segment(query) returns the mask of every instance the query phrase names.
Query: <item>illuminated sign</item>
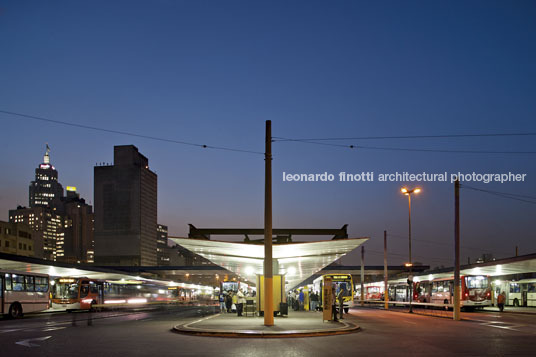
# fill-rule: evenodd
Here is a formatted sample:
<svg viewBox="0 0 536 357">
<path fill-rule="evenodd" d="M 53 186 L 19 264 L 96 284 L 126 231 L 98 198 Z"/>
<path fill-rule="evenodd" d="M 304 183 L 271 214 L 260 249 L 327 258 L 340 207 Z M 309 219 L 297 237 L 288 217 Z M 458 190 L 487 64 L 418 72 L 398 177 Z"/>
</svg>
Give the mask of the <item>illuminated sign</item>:
<svg viewBox="0 0 536 357">
<path fill-rule="evenodd" d="M 60 278 L 59 281 L 61 283 L 71 283 L 75 282 L 75 279 L 71 278 Z"/>
<path fill-rule="evenodd" d="M 66 189 L 67 191 L 76 192 L 77 188 L 74 186 L 67 186 Z"/>
</svg>

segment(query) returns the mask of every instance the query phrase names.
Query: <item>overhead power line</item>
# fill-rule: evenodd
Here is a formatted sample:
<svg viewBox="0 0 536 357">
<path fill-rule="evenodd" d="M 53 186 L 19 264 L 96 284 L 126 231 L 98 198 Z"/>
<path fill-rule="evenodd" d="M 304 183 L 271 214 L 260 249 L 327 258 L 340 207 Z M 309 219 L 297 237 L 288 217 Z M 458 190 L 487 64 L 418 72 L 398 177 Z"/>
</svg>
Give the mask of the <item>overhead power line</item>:
<svg viewBox="0 0 536 357">
<path fill-rule="evenodd" d="M 288 138 L 276 138 L 280 141 L 300 141 L 304 140 L 309 141 L 327 141 L 350 140 L 379 140 L 402 139 L 418 139 L 441 138 L 460 138 L 483 137 L 500 137 L 523 136 L 536 136 L 536 132 L 527 132 L 525 133 L 488 133 L 466 134 L 456 134 L 434 135 L 416 135 L 394 136 L 372 136 L 350 137 L 342 137 L 320 138 L 298 138 L 294 139 Z"/>
<path fill-rule="evenodd" d="M 366 146 L 354 144 L 338 144 L 314 141 L 309 139 L 296 139 L 274 138 L 273 142 L 294 142 L 318 145 L 329 146 L 351 149 L 379 150 L 392 151 L 400 151 L 423 152 L 448 153 L 457 153 L 480 154 L 536 154 L 536 151 L 510 151 L 488 150 L 462 150 L 440 149 L 416 148 L 387 147 L 370 146 Z"/>
<path fill-rule="evenodd" d="M 91 126 L 87 125 L 67 122 L 43 117 L 36 116 L 13 112 L 2 110 L 0 110 L 0 113 L 16 116 L 20 118 L 24 118 L 47 122 L 62 125 L 110 133 L 141 138 L 177 144 L 209 149 L 255 154 L 264 155 L 264 153 L 262 152 L 223 146 L 208 145 L 178 140 L 164 138 L 134 133 L 123 131 Z"/>
<path fill-rule="evenodd" d="M 516 194 L 507 193 L 496 191 L 481 189 L 465 185 L 466 184 L 460 184 L 460 187 L 463 188 L 475 191 L 483 192 L 486 193 L 500 197 L 519 201 L 532 204 L 536 204 L 536 197 Z"/>
</svg>

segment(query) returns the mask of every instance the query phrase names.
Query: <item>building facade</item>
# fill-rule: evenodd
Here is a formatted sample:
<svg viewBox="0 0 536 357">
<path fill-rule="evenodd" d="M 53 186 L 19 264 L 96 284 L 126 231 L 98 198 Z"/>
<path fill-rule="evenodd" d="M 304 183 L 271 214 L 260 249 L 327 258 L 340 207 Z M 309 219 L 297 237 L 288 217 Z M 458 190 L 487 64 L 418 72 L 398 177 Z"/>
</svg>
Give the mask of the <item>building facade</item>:
<svg viewBox="0 0 536 357">
<path fill-rule="evenodd" d="M 87 204 L 76 191 L 76 187 L 67 186 L 66 196 L 61 198 L 61 203 L 57 205 L 56 212 L 64 218 L 64 246 L 58 247 L 56 256 L 58 261 L 73 263 L 94 263 L 94 216 L 92 206 Z"/>
<path fill-rule="evenodd" d="M 57 250 L 61 250 L 64 244 L 64 226 L 63 217 L 56 213 L 55 209 L 48 207 L 38 207 L 28 208 L 19 206 L 17 209 L 9 211 L 9 222 L 14 223 L 22 223 L 28 225 L 32 231 L 32 236 L 34 243 L 34 257 L 41 258 L 48 260 L 56 261 L 57 255 Z"/>
<path fill-rule="evenodd" d="M 46 152 L 44 156 L 43 161 L 35 171 L 35 180 L 30 183 L 29 190 L 29 208 L 38 207 L 50 207 L 54 201 L 58 201 L 63 195 L 63 187 L 58 181 L 58 172 L 50 162 L 50 157 L 49 155 L 50 149 L 47 144 Z"/>
<path fill-rule="evenodd" d="M 157 265 L 157 175 L 149 169 L 148 159 L 140 153 L 134 145 L 114 146 L 114 165 L 95 166 L 94 171 L 95 239 L 95 263 L 102 265 L 108 265 L 153 266 Z"/>
<path fill-rule="evenodd" d="M 168 239 L 168 227 L 164 225 L 158 224 L 157 227 L 157 265 L 162 266 L 168 266 L 170 263 L 170 257 L 167 243 Z"/>
<path fill-rule="evenodd" d="M 50 149 L 47 145 L 43 161 L 35 171 L 35 180 L 31 182 L 29 189 L 29 198 L 30 208 L 20 206 L 13 210 L 9 210 L 9 219 L 11 223 L 28 225 L 32 231 L 33 249 L 33 255 L 38 258 L 55 261 L 93 263 L 93 217 L 92 206 L 86 204 L 84 200 L 79 197 L 74 187 L 68 187 L 67 196 L 63 195 L 63 187 L 58 181 L 58 172 L 50 162 Z"/>
<path fill-rule="evenodd" d="M 10 254 L 30 257 L 34 257 L 34 242 L 32 229 L 27 225 L 23 223 L 15 223 L 0 221 L 0 252 Z"/>
</svg>

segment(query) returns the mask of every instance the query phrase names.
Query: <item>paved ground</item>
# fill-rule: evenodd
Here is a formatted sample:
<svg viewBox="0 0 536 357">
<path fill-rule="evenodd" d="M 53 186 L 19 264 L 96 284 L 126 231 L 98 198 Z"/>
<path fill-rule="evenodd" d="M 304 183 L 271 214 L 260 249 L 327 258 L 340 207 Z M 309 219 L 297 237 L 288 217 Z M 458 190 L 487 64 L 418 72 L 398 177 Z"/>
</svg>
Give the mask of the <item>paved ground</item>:
<svg viewBox="0 0 536 357">
<path fill-rule="evenodd" d="M 274 326 L 264 326 L 264 317 L 248 316 L 237 317 L 236 314 L 229 314 L 225 313 L 214 315 L 192 322 L 176 325 L 176 331 L 184 333 L 217 335 L 222 337 L 239 335 L 246 336 L 263 336 L 270 337 L 296 335 L 308 336 L 324 334 L 323 335 L 354 332 L 359 328 L 351 319 L 344 319 L 337 322 L 323 321 L 322 313 L 307 312 L 303 311 L 297 312 L 291 311 L 288 316 L 280 317 L 276 317 Z"/>
<path fill-rule="evenodd" d="M 363 330 L 354 334 L 325 337 L 276 339 L 243 339 L 188 336 L 171 332 L 171 327 L 181 322 L 197 320 L 202 315 L 199 308 L 175 308 L 161 310 L 94 314 L 93 325 L 87 326 L 87 313 L 43 315 L 23 319 L 19 321 L 0 320 L 0 344 L 4 356 L 219 356 L 357 356 L 395 356 L 406 355 L 429 356 L 461 355 L 468 356 L 501 355 L 534 356 L 536 349 L 536 315 L 528 314 L 484 312 L 463 313 L 464 321 L 456 322 L 449 319 L 364 308 L 351 310 L 349 318 L 359 324 Z M 76 326 L 72 326 L 72 315 L 77 317 Z"/>
</svg>

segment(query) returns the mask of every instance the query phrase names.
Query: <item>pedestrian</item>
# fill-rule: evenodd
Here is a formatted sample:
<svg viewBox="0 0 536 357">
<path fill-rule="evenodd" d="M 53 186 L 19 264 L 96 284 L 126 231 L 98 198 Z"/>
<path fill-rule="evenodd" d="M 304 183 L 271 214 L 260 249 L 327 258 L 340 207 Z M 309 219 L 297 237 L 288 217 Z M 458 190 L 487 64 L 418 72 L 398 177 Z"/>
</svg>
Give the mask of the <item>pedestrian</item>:
<svg viewBox="0 0 536 357">
<path fill-rule="evenodd" d="M 299 295 L 298 300 L 299 298 L 299 310 L 304 310 L 305 295 L 303 291 L 303 289 L 301 289 Z"/>
<path fill-rule="evenodd" d="M 231 312 L 237 312 L 238 297 L 236 292 L 233 292 L 232 299 L 232 303 Z"/>
<path fill-rule="evenodd" d="M 220 312 L 221 313 L 222 313 L 226 310 L 225 299 L 225 295 L 223 291 L 219 294 Z"/>
<path fill-rule="evenodd" d="M 332 283 L 331 296 L 332 313 L 333 317 L 332 321 L 338 322 L 337 316 L 337 312 L 336 285 L 335 283 Z"/>
<path fill-rule="evenodd" d="M 237 294 L 237 316 L 242 316 L 243 308 L 244 305 L 246 301 L 245 297 L 242 291 L 240 289 Z"/>
<path fill-rule="evenodd" d="M 232 299 L 231 292 L 229 291 L 227 291 L 227 293 L 225 297 L 225 303 L 227 311 L 227 313 L 230 313 L 231 311 L 232 303 Z"/>
<path fill-rule="evenodd" d="M 346 285 L 341 283 L 339 291 L 337 296 L 339 304 L 339 313 L 340 319 L 343 319 L 344 300 L 344 298 L 345 294 L 346 296 Z"/>
<path fill-rule="evenodd" d="M 500 293 L 497 298 L 497 304 L 501 313 L 502 311 L 503 313 L 505 301 L 506 299 L 505 293 L 504 291 Z"/>
<path fill-rule="evenodd" d="M 311 302 L 311 311 L 315 311 L 317 310 L 318 302 L 318 297 L 317 293 L 313 291 L 310 298 Z"/>
</svg>

